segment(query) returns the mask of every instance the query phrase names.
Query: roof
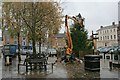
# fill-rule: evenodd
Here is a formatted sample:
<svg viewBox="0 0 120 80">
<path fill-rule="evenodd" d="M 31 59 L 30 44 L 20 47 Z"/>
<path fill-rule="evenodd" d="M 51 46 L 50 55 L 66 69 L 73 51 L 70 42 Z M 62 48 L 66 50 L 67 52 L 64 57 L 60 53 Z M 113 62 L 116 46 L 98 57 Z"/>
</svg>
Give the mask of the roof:
<svg viewBox="0 0 120 80">
<path fill-rule="evenodd" d="M 106 29 L 117 28 L 118 26 L 118 24 L 114 24 L 116 25 L 112 25 L 106 26 L 97 30 L 98 31 L 105 30 Z"/>
</svg>

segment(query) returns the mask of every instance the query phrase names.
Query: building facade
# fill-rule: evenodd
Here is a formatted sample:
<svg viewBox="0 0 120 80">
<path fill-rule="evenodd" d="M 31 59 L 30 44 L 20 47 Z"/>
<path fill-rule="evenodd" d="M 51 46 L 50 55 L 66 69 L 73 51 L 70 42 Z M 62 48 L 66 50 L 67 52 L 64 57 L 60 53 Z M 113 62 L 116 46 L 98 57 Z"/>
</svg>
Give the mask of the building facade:
<svg viewBox="0 0 120 80">
<path fill-rule="evenodd" d="M 48 48 L 53 48 L 58 49 L 66 47 L 65 34 L 63 33 L 59 33 L 59 34 L 48 36 L 50 37 L 45 37 L 47 38 L 45 39 L 49 41 L 45 41 L 41 44 L 41 50 L 44 51 Z M 6 30 L 4 30 L 3 33 L 3 45 L 9 44 L 13 44 L 18 45 L 18 40 L 17 36 L 10 36 L 8 31 Z M 23 46 L 32 46 L 32 42 L 29 41 L 28 43 L 28 37 L 24 34 L 21 33 L 20 35 L 19 42 L 20 40 L 20 45 Z M 36 51 L 39 52 L 39 43 L 36 43 Z"/>
<path fill-rule="evenodd" d="M 60 33 L 53 36 L 50 36 L 49 39 L 49 44 L 50 44 L 52 48 L 58 49 L 66 47 L 65 34 L 64 33 Z"/>
<path fill-rule="evenodd" d="M 18 40 L 17 36 L 10 36 L 9 32 L 6 30 L 4 30 L 2 34 L 3 34 L 2 38 L 3 36 L 3 45 L 9 44 L 13 44 L 18 45 Z M 30 45 L 32 44 L 28 43 L 28 37 L 26 35 L 20 34 L 20 38 L 19 39 L 21 47 L 22 46 Z"/>
<path fill-rule="evenodd" d="M 118 21 L 120 21 L 120 0 L 118 3 Z"/>
<path fill-rule="evenodd" d="M 100 29 L 97 30 L 98 36 L 97 44 L 97 48 L 100 47 L 107 47 L 114 46 L 118 46 L 119 42 L 118 33 L 119 29 L 118 31 L 119 24 L 115 24 L 115 22 L 113 22 L 112 25 L 106 26 L 105 27 L 101 26 Z"/>
<path fill-rule="evenodd" d="M 117 32 L 118 41 L 118 45 L 120 45 L 120 20 L 119 22 Z"/>
<path fill-rule="evenodd" d="M 120 45 L 120 0 L 118 3 L 118 24 L 119 22 L 117 34 L 118 36 L 118 45 Z"/>
<path fill-rule="evenodd" d="M 112 25 L 103 27 L 102 25 L 101 28 L 97 30 L 98 35 L 99 39 L 97 41 L 97 48 L 100 47 L 104 47 L 115 46 L 119 46 L 120 44 L 120 0 L 118 3 L 118 24 L 115 24 L 115 22 L 112 23 Z"/>
</svg>

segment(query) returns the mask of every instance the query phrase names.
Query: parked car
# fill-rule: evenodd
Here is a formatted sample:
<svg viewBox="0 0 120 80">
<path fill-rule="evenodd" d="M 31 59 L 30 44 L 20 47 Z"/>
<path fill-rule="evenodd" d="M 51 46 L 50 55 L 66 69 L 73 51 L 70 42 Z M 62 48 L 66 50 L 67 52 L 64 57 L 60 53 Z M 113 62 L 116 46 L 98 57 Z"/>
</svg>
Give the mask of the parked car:
<svg viewBox="0 0 120 80">
<path fill-rule="evenodd" d="M 20 53 L 24 52 L 23 51 L 21 47 L 20 49 Z M 18 49 L 17 47 L 16 52 L 18 55 Z"/>
<path fill-rule="evenodd" d="M 113 47 L 112 49 L 111 47 L 111 50 L 109 50 L 110 55 L 111 53 L 116 54 L 118 51 L 118 47 Z"/>
<path fill-rule="evenodd" d="M 97 52 L 100 53 L 102 52 L 100 51 L 104 48 L 100 47 L 98 49 L 97 47 Z"/>
<path fill-rule="evenodd" d="M 96 50 L 100 53 L 110 53 L 108 52 L 112 49 L 109 47 L 101 47 L 103 48 L 99 48 Z"/>
<path fill-rule="evenodd" d="M 22 55 L 26 55 L 26 52 L 28 52 L 32 54 L 33 53 L 32 46 L 24 46 L 20 47 L 20 52 Z M 18 47 L 16 50 L 17 54 L 18 52 Z"/>
<path fill-rule="evenodd" d="M 56 49 L 52 48 L 48 48 L 50 49 L 47 49 L 47 53 L 51 54 L 49 55 L 52 56 L 57 56 L 57 52 Z"/>
<path fill-rule="evenodd" d="M 9 43 L 8 45 L 4 45 L 2 50 L 3 56 L 6 55 L 11 55 L 16 56 L 16 52 L 17 46 L 15 45 L 10 44 L 12 45 L 10 45 Z"/>
<path fill-rule="evenodd" d="M 27 52 L 31 54 L 33 53 L 33 51 L 32 46 L 22 46 L 22 54 L 25 55 L 26 53 Z"/>
</svg>

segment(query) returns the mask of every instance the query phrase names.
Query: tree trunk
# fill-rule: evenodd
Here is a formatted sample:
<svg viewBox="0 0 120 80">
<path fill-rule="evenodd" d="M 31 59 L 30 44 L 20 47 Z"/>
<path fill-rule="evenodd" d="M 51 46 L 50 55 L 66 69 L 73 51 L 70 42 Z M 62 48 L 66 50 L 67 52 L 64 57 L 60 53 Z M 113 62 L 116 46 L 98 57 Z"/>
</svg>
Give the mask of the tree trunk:
<svg viewBox="0 0 120 80">
<path fill-rule="evenodd" d="M 2 42 L 3 40 L 3 29 L 2 31 Z M 2 20 L 2 27 L 4 23 L 3 22 L 3 17 Z"/>
<path fill-rule="evenodd" d="M 32 42 L 33 46 L 32 44 L 33 48 L 33 54 L 36 55 L 36 46 L 35 48 L 36 41 L 35 28 L 36 27 L 35 24 L 34 11 L 34 5 L 33 7 L 34 3 L 32 3 Z"/>
<path fill-rule="evenodd" d="M 20 42 L 19 37 L 20 39 L 20 33 L 18 31 L 18 60 L 20 63 L 21 59 L 20 48 Z"/>
<path fill-rule="evenodd" d="M 36 54 L 36 49 L 35 44 L 36 42 L 34 37 L 33 35 L 32 42 L 33 50 L 33 54 Z"/>
<path fill-rule="evenodd" d="M 39 41 L 39 54 L 41 54 L 41 41 Z"/>
</svg>

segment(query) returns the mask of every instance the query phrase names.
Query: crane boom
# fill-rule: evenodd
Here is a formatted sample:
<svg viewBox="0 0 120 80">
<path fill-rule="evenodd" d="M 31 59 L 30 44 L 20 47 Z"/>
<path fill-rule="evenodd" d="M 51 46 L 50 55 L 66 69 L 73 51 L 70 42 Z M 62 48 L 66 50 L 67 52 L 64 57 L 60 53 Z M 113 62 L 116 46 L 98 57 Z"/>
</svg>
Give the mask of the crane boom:
<svg viewBox="0 0 120 80">
<path fill-rule="evenodd" d="M 68 19 L 71 19 L 77 23 L 82 27 L 84 27 L 83 23 L 84 19 L 80 19 L 80 21 L 78 21 L 75 17 L 71 17 L 67 15 L 65 17 L 65 23 L 66 35 L 68 42 L 68 44 L 66 50 L 66 54 L 71 55 L 72 53 L 72 48 L 73 48 L 71 36 L 70 32 L 68 28 Z"/>
<path fill-rule="evenodd" d="M 64 60 L 65 62 L 69 62 L 70 61 L 71 62 L 73 60 L 77 60 L 75 61 L 81 62 L 81 60 L 80 60 L 76 57 L 72 58 L 72 50 L 73 48 L 71 36 L 70 32 L 68 28 L 68 19 L 71 19 L 75 22 L 81 26 L 79 27 L 84 27 L 83 23 L 84 19 L 84 17 L 82 20 L 80 13 L 79 15 L 79 20 L 75 18 L 77 17 L 71 17 L 67 15 L 65 17 L 65 23 L 66 35 L 68 43 L 67 46 L 66 51 L 66 55 L 63 57 L 62 57 L 60 62 Z M 57 59 L 54 64 L 59 61 Z"/>
<path fill-rule="evenodd" d="M 71 53 L 72 55 L 72 50 L 73 46 L 72 45 L 72 41 L 70 33 L 68 28 L 68 24 L 67 19 L 68 21 L 68 16 L 66 14 L 65 19 L 65 25 L 66 31 L 66 35 L 68 42 L 68 44 L 66 50 L 66 54 L 70 55 Z"/>
</svg>

